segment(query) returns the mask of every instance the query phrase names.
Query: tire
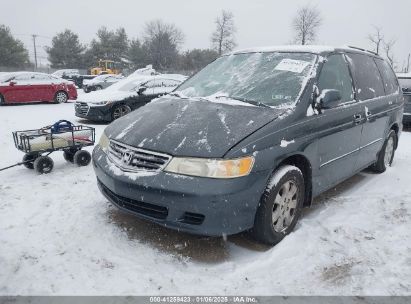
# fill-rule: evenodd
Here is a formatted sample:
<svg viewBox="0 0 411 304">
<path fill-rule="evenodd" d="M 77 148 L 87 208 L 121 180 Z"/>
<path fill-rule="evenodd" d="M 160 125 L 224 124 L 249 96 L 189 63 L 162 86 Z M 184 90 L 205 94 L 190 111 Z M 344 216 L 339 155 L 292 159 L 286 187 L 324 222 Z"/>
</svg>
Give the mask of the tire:
<svg viewBox="0 0 411 304">
<path fill-rule="evenodd" d="M 5 100 L 3 96 L 0 94 L 0 106 L 4 105 L 5 104 Z"/>
<path fill-rule="evenodd" d="M 38 155 L 32 154 L 25 154 L 22 161 L 26 163 L 22 164 L 27 168 L 30 169 L 34 169 L 34 162 L 38 157 Z"/>
<path fill-rule="evenodd" d="M 34 167 L 36 171 L 40 174 L 46 174 L 51 172 L 54 166 L 54 162 L 53 161 L 50 157 L 46 156 L 39 156 L 34 162 Z"/>
<path fill-rule="evenodd" d="M 63 153 L 63 155 L 64 159 L 68 162 L 74 163 L 74 156 L 77 151 L 78 150 L 65 150 Z"/>
<path fill-rule="evenodd" d="M 90 163 L 91 159 L 91 155 L 88 151 L 84 150 L 78 150 L 74 155 L 74 163 L 79 166 L 86 166 Z"/>
<path fill-rule="evenodd" d="M 68 100 L 68 94 L 66 92 L 62 91 L 58 91 L 55 95 L 54 102 L 59 104 L 64 103 L 66 103 Z"/>
<path fill-rule="evenodd" d="M 395 151 L 397 144 L 397 136 L 394 130 L 391 130 L 380 151 L 378 154 L 378 158 L 376 163 L 371 167 L 374 172 L 378 173 L 382 173 L 386 171 L 387 167 L 391 166 L 392 162 L 393 162 Z"/>
<path fill-rule="evenodd" d="M 285 165 L 276 170 L 270 179 L 267 187 L 260 201 L 257 211 L 253 228 L 251 232 L 254 239 L 265 244 L 274 245 L 278 243 L 293 230 L 300 216 L 303 206 L 305 189 L 304 178 L 302 172 L 297 167 L 289 165 Z"/>
<path fill-rule="evenodd" d="M 113 107 L 112 112 L 112 120 L 115 120 L 126 115 L 131 112 L 131 108 L 127 105 L 121 104 L 123 105 L 120 105 Z"/>
</svg>

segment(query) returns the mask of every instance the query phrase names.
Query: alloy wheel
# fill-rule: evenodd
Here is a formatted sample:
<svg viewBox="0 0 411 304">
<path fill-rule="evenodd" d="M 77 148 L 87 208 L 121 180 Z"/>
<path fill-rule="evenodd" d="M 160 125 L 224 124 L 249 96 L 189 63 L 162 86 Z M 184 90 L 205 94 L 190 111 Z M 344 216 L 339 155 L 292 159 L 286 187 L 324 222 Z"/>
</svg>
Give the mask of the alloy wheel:
<svg viewBox="0 0 411 304">
<path fill-rule="evenodd" d="M 58 92 L 56 96 L 56 101 L 59 103 L 65 103 L 67 100 L 67 95 L 63 92 Z"/>
<path fill-rule="evenodd" d="M 128 106 L 124 105 L 123 105 L 116 108 L 113 113 L 113 118 L 116 119 L 117 119 L 131 112 L 131 110 Z"/>
<path fill-rule="evenodd" d="M 394 148 L 394 141 L 393 137 L 389 137 L 385 148 L 384 161 L 385 166 L 388 167 L 390 164 L 393 156 Z"/>
<path fill-rule="evenodd" d="M 282 185 L 275 199 L 273 208 L 272 213 L 272 223 L 273 227 L 276 232 L 282 232 L 288 228 L 291 224 L 294 218 L 297 206 L 297 199 L 298 187 L 295 182 L 289 180 Z"/>
</svg>

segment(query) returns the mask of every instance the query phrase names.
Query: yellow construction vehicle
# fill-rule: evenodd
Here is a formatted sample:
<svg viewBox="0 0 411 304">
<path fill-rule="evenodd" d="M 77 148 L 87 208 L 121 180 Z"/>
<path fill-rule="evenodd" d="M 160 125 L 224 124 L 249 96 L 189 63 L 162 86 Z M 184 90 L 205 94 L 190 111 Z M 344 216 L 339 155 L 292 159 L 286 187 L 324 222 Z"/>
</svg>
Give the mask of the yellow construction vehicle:
<svg viewBox="0 0 411 304">
<path fill-rule="evenodd" d="M 119 74 L 120 72 L 118 68 L 117 69 L 116 64 L 114 61 L 110 60 L 104 60 L 100 59 L 98 62 L 98 66 L 90 69 L 90 74 L 92 75 L 111 74 Z"/>
</svg>

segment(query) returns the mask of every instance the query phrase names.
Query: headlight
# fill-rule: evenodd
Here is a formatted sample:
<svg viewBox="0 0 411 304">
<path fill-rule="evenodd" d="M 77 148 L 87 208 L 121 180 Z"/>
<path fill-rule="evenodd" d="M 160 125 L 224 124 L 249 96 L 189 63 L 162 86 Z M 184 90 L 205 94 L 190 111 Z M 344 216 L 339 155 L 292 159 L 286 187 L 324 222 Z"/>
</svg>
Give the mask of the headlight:
<svg viewBox="0 0 411 304">
<path fill-rule="evenodd" d="M 254 158 L 251 156 L 241 158 L 228 160 L 218 159 L 190 158 L 181 158 L 177 157 L 173 158 L 164 170 L 169 172 L 186 175 L 214 178 L 234 178 L 248 175 L 251 171 L 254 163 Z"/>
<path fill-rule="evenodd" d="M 112 103 L 112 101 L 103 101 L 99 102 L 94 102 L 89 105 L 93 106 L 100 106 L 107 105 Z"/>
<path fill-rule="evenodd" d="M 99 143 L 98 143 L 100 147 L 101 147 L 103 151 L 106 151 L 108 149 L 109 145 L 109 139 L 105 133 L 104 131 L 100 138 Z"/>
</svg>

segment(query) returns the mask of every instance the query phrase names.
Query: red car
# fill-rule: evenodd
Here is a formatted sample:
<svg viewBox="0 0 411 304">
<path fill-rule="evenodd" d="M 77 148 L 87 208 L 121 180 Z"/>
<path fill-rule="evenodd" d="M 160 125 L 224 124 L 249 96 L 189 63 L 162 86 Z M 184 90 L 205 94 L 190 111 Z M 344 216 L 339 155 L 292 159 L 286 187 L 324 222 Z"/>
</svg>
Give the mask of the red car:
<svg viewBox="0 0 411 304">
<path fill-rule="evenodd" d="M 43 73 L 27 72 L 17 72 L 13 73 L 5 73 L 0 75 L 0 105 L 4 104 L 17 103 L 45 102 L 64 103 L 68 101 L 77 99 L 77 91 L 74 84 L 71 82 L 55 76 Z"/>
</svg>

